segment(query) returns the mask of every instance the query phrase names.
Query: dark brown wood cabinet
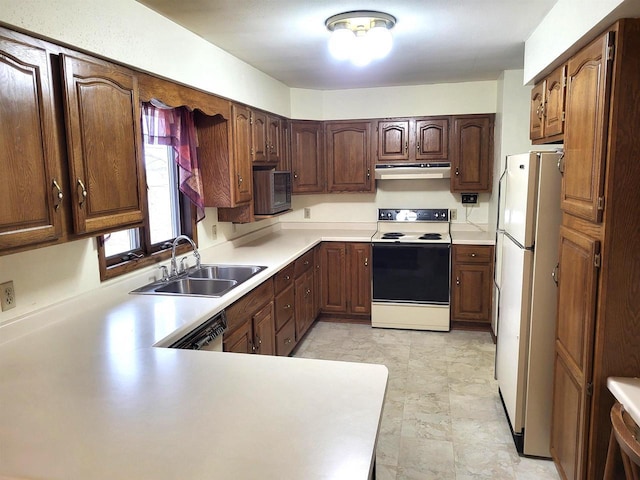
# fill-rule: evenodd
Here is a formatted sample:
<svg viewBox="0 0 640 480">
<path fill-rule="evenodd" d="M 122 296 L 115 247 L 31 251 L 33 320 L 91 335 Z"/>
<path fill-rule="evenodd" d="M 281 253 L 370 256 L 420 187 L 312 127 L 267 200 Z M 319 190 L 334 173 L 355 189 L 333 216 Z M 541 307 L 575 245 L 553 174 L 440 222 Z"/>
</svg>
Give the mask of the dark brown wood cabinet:
<svg viewBox="0 0 640 480">
<path fill-rule="evenodd" d="M 267 159 L 270 164 L 278 164 L 280 161 L 282 146 L 281 148 L 282 136 L 281 118 L 273 115 L 267 114 Z"/>
<path fill-rule="evenodd" d="M 291 121 L 287 119 L 280 119 L 280 138 L 278 154 L 278 163 L 276 169 L 282 171 L 291 171 Z"/>
<path fill-rule="evenodd" d="M 372 122 L 327 122 L 325 125 L 327 192 L 374 192 L 375 183 L 372 177 L 373 169 L 371 152 L 372 132 Z"/>
<path fill-rule="evenodd" d="M 568 60 L 564 145 L 565 152 L 561 206 L 564 211 L 559 241 L 558 308 L 555 345 L 554 384 L 552 407 L 551 454 L 562 479 L 597 480 L 603 478 L 607 450 L 611 429 L 610 412 L 615 400 L 605 385 L 609 376 L 634 377 L 640 375 L 640 296 L 637 291 L 640 280 L 639 256 L 640 246 L 640 191 L 638 184 L 640 177 L 640 138 L 634 130 L 640 121 L 640 19 L 626 20 L 618 22 Z"/>
<path fill-rule="evenodd" d="M 233 153 L 229 171 L 231 191 L 232 193 L 229 205 L 218 205 L 225 207 L 233 207 L 251 202 L 253 194 L 252 189 L 252 181 L 251 146 L 252 138 L 251 111 L 248 107 L 232 104 Z"/>
<path fill-rule="evenodd" d="M 276 349 L 274 299 L 274 284 L 273 279 L 269 279 L 234 303 L 226 309 L 228 328 L 223 337 L 223 350 L 227 352 L 246 353 L 255 353 L 267 355 L 276 355 Z"/>
<path fill-rule="evenodd" d="M 250 116 L 251 132 L 250 152 L 253 164 L 267 163 L 269 158 L 269 143 L 267 138 L 268 134 L 268 121 L 267 114 L 261 111 L 251 110 Z"/>
<path fill-rule="evenodd" d="M 558 142 L 563 140 L 565 113 L 566 65 L 562 65 L 544 79 L 535 85 L 532 90 L 531 97 L 530 122 L 530 138 L 534 144 Z"/>
<path fill-rule="evenodd" d="M 379 121 L 377 127 L 377 163 L 410 162 L 449 161 L 449 117 L 425 117 L 423 118 L 391 119 Z"/>
<path fill-rule="evenodd" d="M 452 254 L 451 321 L 470 322 L 490 326 L 491 322 L 494 246 L 468 245 L 452 245 Z"/>
<path fill-rule="evenodd" d="M 494 114 L 484 114 L 480 115 L 473 115 L 457 116 L 453 118 L 453 126 L 451 156 L 451 192 L 491 192 L 492 186 L 493 162 L 493 146 Z"/>
<path fill-rule="evenodd" d="M 314 121 L 291 121 L 291 157 L 292 179 L 292 192 L 296 194 L 307 193 L 322 193 L 326 191 L 324 161 L 324 131 L 322 122 Z"/>
<path fill-rule="evenodd" d="M 294 264 L 291 263 L 275 275 L 275 318 L 276 340 L 276 355 L 285 356 L 289 355 L 296 345 L 297 341 L 295 333 L 295 295 Z"/>
<path fill-rule="evenodd" d="M 69 201 L 71 196 L 63 180 L 61 168 L 62 155 L 57 140 L 58 136 L 54 101 L 53 80 L 47 52 L 45 48 L 25 43 L 0 30 L 0 76 L 2 83 L 0 90 L 0 143 L 2 150 L 0 163 L 0 251 L 55 240 L 62 235 L 63 223 L 61 204 Z"/>
<path fill-rule="evenodd" d="M 371 269 L 370 265 L 371 253 L 371 245 L 367 243 L 322 242 L 320 250 L 322 278 L 321 283 L 321 312 L 328 315 L 347 316 L 371 316 Z"/>
<path fill-rule="evenodd" d="M 313 251 L 310 251 L 295 261 L 295 326 L 296 340 L 299 342 L 311 326 L 315 320 L 315 293 L 313 259 Z"/>
<path fill-rule="evenodd" d="M 72 207 L 75 231 L 79 233 L 97 233 L 129 226 L 141 225 L 146 211 L 146 179 L 141 145 L 142 141 L 137 77 L 134 72 L 114 64 L 78 55 L 62 54 L 63 91 L 71 188 L 69 197 Z"/>
</svg>

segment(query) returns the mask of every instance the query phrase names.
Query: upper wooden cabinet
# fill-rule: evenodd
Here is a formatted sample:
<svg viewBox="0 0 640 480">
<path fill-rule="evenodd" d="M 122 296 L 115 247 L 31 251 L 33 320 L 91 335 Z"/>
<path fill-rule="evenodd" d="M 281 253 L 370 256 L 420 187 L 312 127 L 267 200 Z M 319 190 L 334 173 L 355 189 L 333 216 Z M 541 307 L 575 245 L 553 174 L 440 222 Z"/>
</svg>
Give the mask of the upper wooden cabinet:
<svg viewBox="0 0 640 480">
<path fill-rule="evenodd" d="M 68 201 L 69 193 L 61 174 L 61 151 L 56 141 L 57 135 L 52 80 L 47 51 L 43 48 L 26 44 L 3 35 L 0 30 L 0 77 L 2 81 L 0 94 L 0 165 L 0 250 L 8 249 L 55 240 L 62 235 L 61 204 Z"/>
<path fill-rule="evenodd" d="M 325 128 L 327 183 L 327 192 L 370 192 L 374 190 L 375 183 L 372 177 L 373 169 L 371 152 L 372 132 L 372 122 L 326 122 Z"/>
<path fill-rule="evenodd" d="M 457 116 L 453 118 L 453 133 L 451 155 L 451 192 L 491 192 L 492 187 L 494 114 L 483 114 L 479 115 Z"/>
<path fill-rule="evenodd" d="M 426 117 L 423 118 L 398 119 L 379 121 L 377 128 L 377 163 L 402 162 L 448 161 L 449 155 L 449 117 Z"/>
<path fill-rule="evenodd" d="M 292 179 L 292 192 L 297 194 L 302 193 L 325 193 L 324 152 L 324 136 L 323 123 L 316 121 L 302 121 L 291 121 L 291 149 Z"/>
<path fill-rule="evenodd" d="M 608 56 L 609 50 L 613 48 L 614 34 L 610 32 L 596 40 L 569 60 L 567 67 L 567 88 L 565 134 L 561 204 L 563 211 L 594 222 L 601 221 L 604 204 L 604 182 L 609 110 L 609 93 L 611 82 L 613 55 Z"/>
<path fill-rule="evenodd" d="M 140 110 L 136 77 L 134 72 L 119 66 L 98 60 L 61 54 L 64 88 L 64 98 L 71 190 L 69 197 L 72 207 L 75 231 L 79 233 L 96 233 L 141 224 L 145 214 L 146 184 L 141 145 Z"/>
<path fill-rule="evenodd" d="M 280 123 L 280 118 L 262 111 L 255 110 L 251 110 L 251 143 L 250 150 L 252 161 L 254 165 L 273 165 L 278 163 L 280 159 L 281 128 Z"/>
<path fill-rule="evenodd" d="M 232 183 L 233 199 L 231 205 L 220 205 L 223 206 L 235 206 L 251 202 L 253 194 L 252 189 L 251 142 L 252 137 L 251 112 L 249 108 L 233 104 L 232 109 L 233 141 L 233 167 L 231 173 L 233 179 Z"/>
<path fill-rule="evenodd" d="M 287 119 L 280 119 L 280 138 L 278 154 L 278 163 L 276 169 L 282 171 L 291 171 L 291 121 Z"/>
<path fill-rule="evenodd" d="M 276 164 L 280 162 L 281 152 L 282 148 L 281 145 L 282 139 L 281 124 L 281 120 L 279 117 L 272 115 L 267 115 L 267 158 L 269 163 Z"/>
<path fill-rule="evenodd" d="M 563 137 L 565 116 L 566 65 L 562 65 L 542 81 L 535 85 L 531 94 L 530 125 L 530 138 L 534 144 L 557 142 L 562 141 Z"/>
</svg>

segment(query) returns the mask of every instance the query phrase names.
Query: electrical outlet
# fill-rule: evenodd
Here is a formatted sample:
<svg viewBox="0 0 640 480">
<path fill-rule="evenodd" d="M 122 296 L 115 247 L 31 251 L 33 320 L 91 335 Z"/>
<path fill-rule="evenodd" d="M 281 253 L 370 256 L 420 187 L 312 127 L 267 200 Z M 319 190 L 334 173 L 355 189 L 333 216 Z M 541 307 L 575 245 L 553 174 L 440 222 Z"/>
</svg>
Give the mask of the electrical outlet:
<svg viewBox="0 0 640 480">
<path fill-rule="evenodd" d="M 462 200 L 462 204 L 477 204 L 478 198 L 478 194 L 476 193 L 462 193 L 461 196 Z"/>
<path fill-rule="evenodd" d="M 1 310 L 4 311 L 14 308 L 16 306 L 16 302 L 14 286 L 12 281 L 8 281 L 0 285 L 0 302 Z"/>
<path fill-rule="evenodd" d="M 306 207 L 304 209 L 304 218 L 306 219 L 310 219 L 311 217 L 310 208 Z"/>
<path fill-rule="evenodd" d="M 450 209 L 450 221 L 457 220 L 457 209 Z"/>
<path fill-rule="evenodd" d="M 212 238 L 213 240 L 217 239 L 217 225 L 213 224 L 215 225 L 212 225 Z"/>
</svg>

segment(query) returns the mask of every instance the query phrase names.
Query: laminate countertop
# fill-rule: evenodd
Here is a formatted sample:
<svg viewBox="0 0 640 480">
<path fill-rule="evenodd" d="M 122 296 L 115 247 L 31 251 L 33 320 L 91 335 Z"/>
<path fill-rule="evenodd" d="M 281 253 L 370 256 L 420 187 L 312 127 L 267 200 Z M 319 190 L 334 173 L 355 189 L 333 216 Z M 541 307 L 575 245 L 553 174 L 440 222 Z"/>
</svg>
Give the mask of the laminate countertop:
<svg viewBox="0 0 640 480">
<path fill-rule="evenodd" d="M 260 284 L 307 250 L 323 240 L 368 241 L 374 230 L 279 229 L 201 251 L 204 263 L 259 264 L 268 268 L 221 298 L 203 298 L 128 294 L 131 290 L 151 280 L 149 270 L 35 313 L 0 328 L 0 477 L 52 479 L 327 479 L 365 479 L 370 477 L 388 375 L 386 367 L 379 365 L 162 348 L 179 338 Z"/>
<path fill-rule="evenodd" d="M 640 378 L 632 377 L 609 377 L 607 380 L 607 384 L 608 388 L 620 404 L 622 404 L 625 410 L 638 426 L 640 426 Z"/>
</svg>

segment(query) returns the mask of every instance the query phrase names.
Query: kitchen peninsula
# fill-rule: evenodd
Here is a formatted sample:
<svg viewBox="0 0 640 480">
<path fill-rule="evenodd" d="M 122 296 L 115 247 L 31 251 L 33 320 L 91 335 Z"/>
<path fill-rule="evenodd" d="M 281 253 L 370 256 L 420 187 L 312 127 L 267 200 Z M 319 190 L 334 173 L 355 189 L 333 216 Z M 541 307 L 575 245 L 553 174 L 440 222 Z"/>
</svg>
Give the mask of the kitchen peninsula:
<svg viewBox="0 0 640 480">
<path fill-rule="evenodd" d="M 272 230 L 201 252 L 204 262 L 257 263 L 269 267 L 220 299 L 127 294 L 148 281 L 149 270 L 6 324 L 0 330 L 0 473 L 11 478 L 173 479 L 177 478 L 292 479 L 337 478 L 370 479 L 375 457 L 375 449 L 388 375 L 386 367 L 377 365 L 163 348 L 275 274 L 280 269 L 322 240 L 362 241 L 374 232 L 362 230 Z"/>
</svg>

